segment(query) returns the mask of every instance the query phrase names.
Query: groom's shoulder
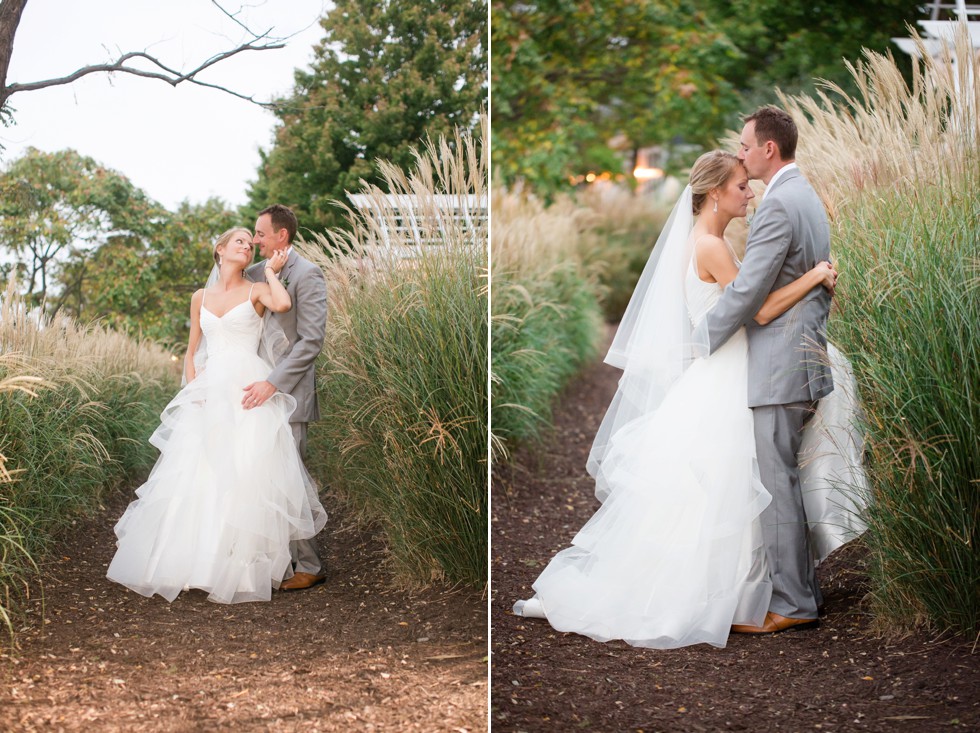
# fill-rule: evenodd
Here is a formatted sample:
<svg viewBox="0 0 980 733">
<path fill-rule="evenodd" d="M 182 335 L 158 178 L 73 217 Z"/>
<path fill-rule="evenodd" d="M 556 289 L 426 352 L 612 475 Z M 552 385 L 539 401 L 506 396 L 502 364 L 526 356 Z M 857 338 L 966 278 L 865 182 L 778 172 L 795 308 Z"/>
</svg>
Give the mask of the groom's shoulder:
<svg viewBox="0 0 980 733">
<path fill-rule="evenodd" d="M 293 267 L 298 273 L 317 272 L 321 272 L 320 267 L 308 259 L 304 257 L 297 252 L 295 263 Z"/>
<path fill-rule="evenodd" d="M 797 201 L 802 197 L 806 197 L 815 196 L 815 190 L 802 172 L 798 168 L 787 172 L 774 188 L 771 193 L 772 199 L 787 202 Z M 771 194 L 767 194 L 767 200 Z"/>
</svg>

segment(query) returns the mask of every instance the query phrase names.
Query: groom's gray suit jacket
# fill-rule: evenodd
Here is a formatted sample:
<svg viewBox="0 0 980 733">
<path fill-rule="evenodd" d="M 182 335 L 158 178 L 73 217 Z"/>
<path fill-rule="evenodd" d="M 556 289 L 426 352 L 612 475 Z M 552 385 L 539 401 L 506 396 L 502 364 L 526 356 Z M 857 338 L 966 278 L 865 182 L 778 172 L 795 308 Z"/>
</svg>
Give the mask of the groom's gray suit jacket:
<svg viewBox="0 0 980 733">
<path fill-rule="evenodd" d="M 767 325 L 759 325 L 753 319 L 770 293 L 794 281 L 819 263 L 830 259 L 829 228 L 824 208 L 817 194 L 798 170 L 792 169 L 780 176 L 767 192 L 752 221 L 744 258 L 738 276 L 724 290 L 719 300 L 705 318 L 711 353 L 723 345 L 738 328 L 745 324 L 748 341 L 748 401 L 750 407 L 815 401 L 833 391 L 831 373 L 826 361 L 826 327 L 831 301 L 830 293 L 823 287 L 815 287 L 800 302 Z"/>
<path fill-rule="evenodd" d="M 287 335 L 291 348 L 275 367 L 267 379 L 280 391 L 291 395 L 297 400 L 297 407 L 290 419 L 290 423 L 305 423 L 319 419 L 316 388 L 315 363 L 324 342 L 327 314 L 327 294 L 325 280 L 321 269 L 292 250 L 279 276 L 280 281 L 284 283 L 292 301 L 291 310 L 273 315 Z M 265 282 L 264 261 L 248 267 L 247 274 L 253 282 Z"/>
</svg>

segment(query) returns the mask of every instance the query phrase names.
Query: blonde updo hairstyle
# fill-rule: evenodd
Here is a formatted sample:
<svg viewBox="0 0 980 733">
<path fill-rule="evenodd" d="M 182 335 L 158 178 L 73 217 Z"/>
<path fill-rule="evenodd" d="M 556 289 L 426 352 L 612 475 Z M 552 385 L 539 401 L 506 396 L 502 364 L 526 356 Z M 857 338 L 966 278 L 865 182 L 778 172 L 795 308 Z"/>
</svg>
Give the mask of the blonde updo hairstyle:
<svg viewBox="0 0 980 733">
<path fill-rule="evenodd" d="M 252 232 L 246 228 L 240 227 L 234 227 L 221 234 L 215 242 L 213 248 L 213 257 L 215 264 L 220 266 L 220 256 L 217 248 L 226 246 L 237 232 L 244 232 L 250 241 L 252 237 Z"/>
<path fill-rule="evenodd" d="M 714 150 L 701 155 L 697 160 L 691 170 L 689 183 L 691 187 L 692 197 L 692 209 L 695 216 L 699 215 L 711 190 L 723 187 L 742 164 L 734 154 L 719 150 Z"/>
</svg>

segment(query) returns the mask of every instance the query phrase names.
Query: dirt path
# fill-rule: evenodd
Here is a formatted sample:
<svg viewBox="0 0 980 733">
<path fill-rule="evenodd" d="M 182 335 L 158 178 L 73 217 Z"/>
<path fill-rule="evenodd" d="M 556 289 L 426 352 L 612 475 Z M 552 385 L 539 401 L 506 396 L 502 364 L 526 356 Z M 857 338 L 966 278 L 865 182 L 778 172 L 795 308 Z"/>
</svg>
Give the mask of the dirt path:
<svg viewBox="0 0 980 733">
<path fill-rule="evenodd" d="M 347 527 L 341 510 L 328 504 L 331 519 L 325 532 L 328 583 L 304 592 L 274 593 L 272 602 L 220 605 L 208 602 L 203 591 L 186 592 L 170 605 L 160 598 L 146 599 L 104 579 L 114 548 L 113 526 L 131 497 L 124 492 L 95 520 L 80 523 L 58 547 L 55 558 L 44 567 L 45 621 L 41 628 L 39 603 L 30 609 L 29 628 L 12 654 L 0 654 L 0 731 L 39 730 L 96 731 L 487 731 L 486 601 L 478 592 L 434 590 L 411 593 L 392 588 L 384 571 L 382 547 L 366 533 Z"/>
<path fill-rule="evenodd" d="M 591 440 L 615 389 L 619 371 L 597 364 L 568 388 L 559 403 L 555 434 L 538 457 L 522 451 L 512 467 L 494 476 L 492 499 L 492 645 L 491 716 L 493 731 L 637 731 L 917 731 L 980 730 L 980 660 L 963 640 L 939 640 L 922 634 L 892 641 L 877 638 L 861 602 L 865 593 L 864 556 L 859 547 L 843 547 L 820 568 L 827 613 L 819 629 L 760 638 L 733 636 L 725 650 L 704 645 L 669 651 L 635 649 L 621 642 L 601 644 L 583 637 L 555 632 L 545 621 L 515 617 L 509 612 L 514 600 L 530 597 L 530 586 L 547 561 L 567 543 L 598 506 L 593 496 L 593 484 L 584 469 Z"/>
</svg>

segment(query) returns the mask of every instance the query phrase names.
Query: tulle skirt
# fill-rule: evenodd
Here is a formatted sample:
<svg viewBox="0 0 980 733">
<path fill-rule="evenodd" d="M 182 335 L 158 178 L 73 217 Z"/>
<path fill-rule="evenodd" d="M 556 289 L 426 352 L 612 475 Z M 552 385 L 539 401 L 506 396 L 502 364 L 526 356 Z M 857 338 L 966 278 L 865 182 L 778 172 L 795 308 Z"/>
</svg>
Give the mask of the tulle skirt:
<svg viewBox="0 0 980 733">
<path fill-rule="evenodd" d="M 752 411 L 747 406 L 747 362 L 744 329 L 709 358 L 696 360 L 674 385 L 658 408 L 627 423 L 612 436 L 596 479 L 608 491 L 600 508 L 573 539 L 572 546 L 558 553 L 534 583 L 535 598 L 515 604 L 515 614 L 545 617 L 556 630 L 578 633 L 600 641 L 621 639 L 637 647 L 672 648 L 698 643 L 725 647 L 732 623 L 762 625 L 771 596 L 759 516 L 772 499 L 760 480 L 756 459 Z M 812 534 L 823 535 L 815 545 L 826 553 L 864 528 L 856 517 L 843 517 L 861 502 L 843 501 L 843 482 L 853 475 L 854 454 L 842 455 L 822 437 L 812 436 L 809 447 L 814 456 L 809 468 L 824 472 L 804 484 L 808 512 L 813 512 Z M 825 424 L 816 418 L 810 424 Z"/>
<path fill-rule="evenodd" d="M 118 547 L 106 577 L 148 597 L 157 593 L 171 602 L 182 590 L 193 588 L 207 590 L 209 600 L 222 603 L 269 600 L 272 588 L 292 574 L 289 541 L 313 537 L 324 525 L 327 517 L 318 499 L 316 488 L 301 462 L 288 420 L 296 404 L 292 397 L 278 392 L 259 408 L 244 410 L 241 406 L 242 390 L 247 384 L 267 378 L 269 366 L 253 352 L 232 349 L 209 358 L 207 369 L 179 392 L 162 413 L 161 424 L 149 440 L 161 453 L 147 481 L 136 492 L 137 496 L 115 526 Z"/>
</svg>

